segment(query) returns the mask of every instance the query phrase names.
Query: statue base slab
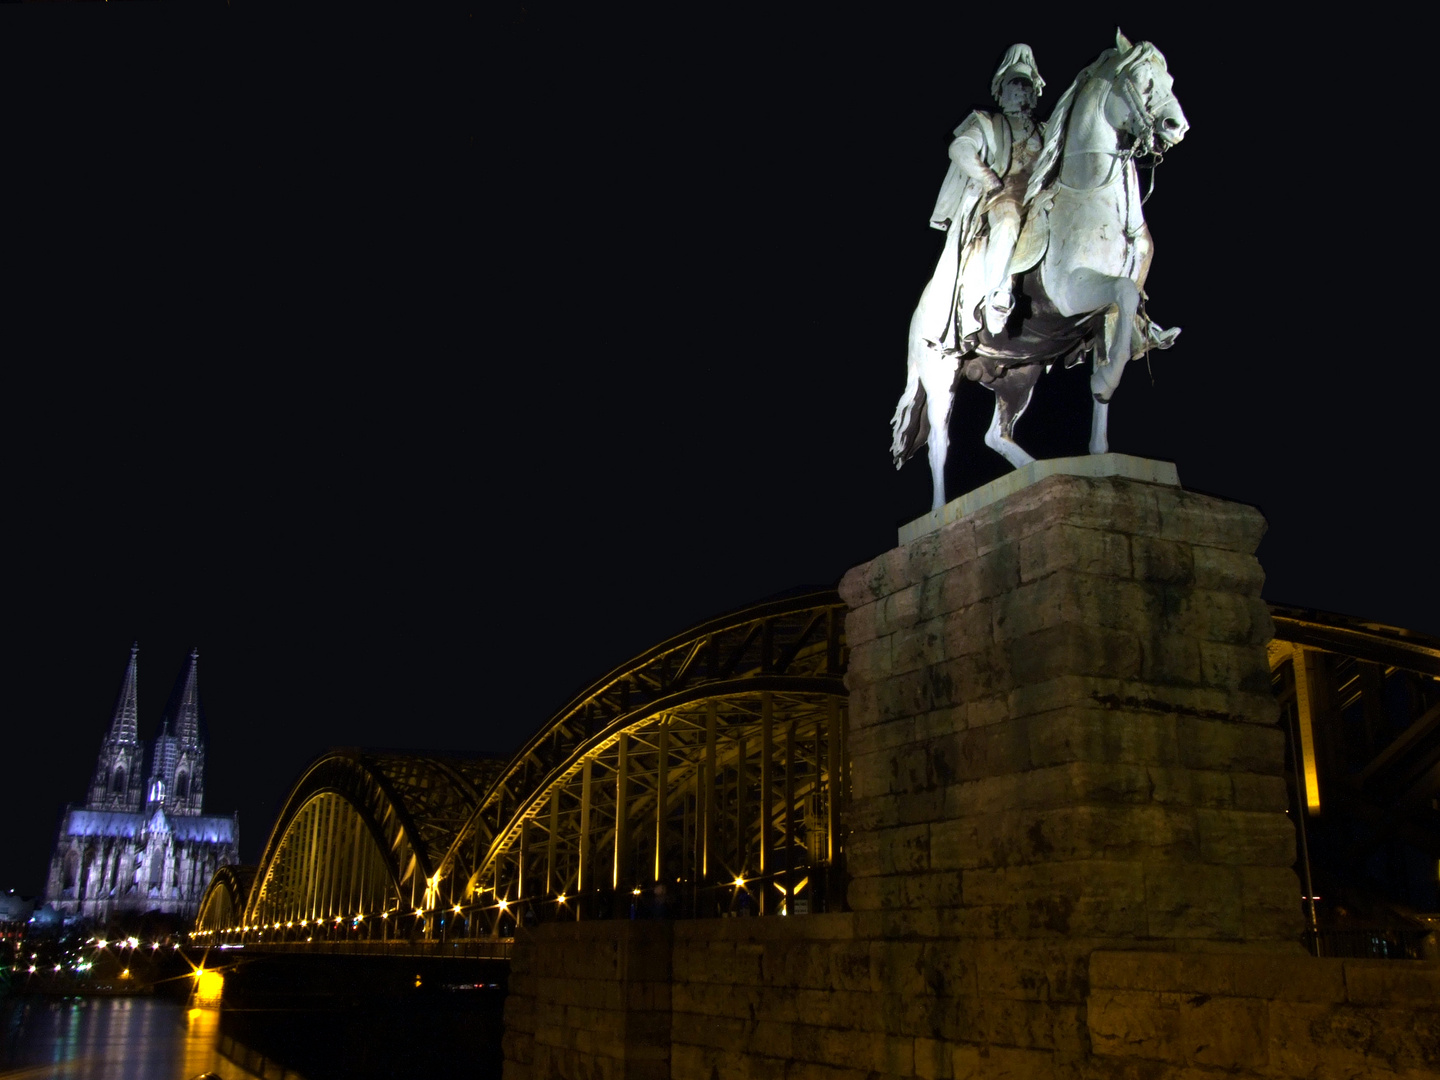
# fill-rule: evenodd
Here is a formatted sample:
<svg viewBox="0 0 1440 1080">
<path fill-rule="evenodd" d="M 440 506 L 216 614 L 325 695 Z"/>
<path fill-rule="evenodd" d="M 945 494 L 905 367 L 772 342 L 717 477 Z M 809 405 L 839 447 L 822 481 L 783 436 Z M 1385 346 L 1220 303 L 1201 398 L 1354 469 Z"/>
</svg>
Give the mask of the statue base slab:
<svg viewBox="0 0 1440 1080">
<path fill-rule="evenodd" d="M 1180 486 L 1176 467 L 1173 463 L 1115 453 L 1106 453 L 1035 461 L 965 494 L 941 507 L 903 525 L 899 528 L 898 543 L 903 546 L 959 520 L 1049 476 L 1062 475 L 1085 477 L 1117 477 L 1176 487 Z"/>
</svg>

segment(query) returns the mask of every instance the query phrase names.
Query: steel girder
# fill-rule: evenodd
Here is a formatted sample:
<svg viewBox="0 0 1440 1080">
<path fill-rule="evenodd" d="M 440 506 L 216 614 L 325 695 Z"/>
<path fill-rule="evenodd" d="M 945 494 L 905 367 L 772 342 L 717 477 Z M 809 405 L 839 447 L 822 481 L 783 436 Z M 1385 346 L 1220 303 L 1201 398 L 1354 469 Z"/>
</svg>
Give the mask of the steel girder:
<svg viewBox="0 0 1440 1080">
<path fill-rule="evenodd" d="M 418 904 L 433 873 L 433 867 L 478 804 L 480 794 L 504 762 L 491 759 L 471 759 L 345 749 L 324 754 L 306 769 L 288 798 L 266 844 L 256 878 L 243 907 L 242 926 L 267 926 L 294 921 L 357 915 Z"/>
<path fill-rule="evenodd" d="M 243 915 L 248 897 L 257 873 L 256 866 L 224 865 L 216 870 L 201 899 L 196 920 L 196 929 L 201 931 L 218 932 L 238 924 Z"/>
<path fill-rule="evenodd" d="M 839 864 L 845 775 L 844 604 L 834 591 L 825 591 L 760 604 L 710 621 L 662 643 L 605 676 L 568 703 L 508 762 L 438 864 L 425 907 L 473 910 L 487 892 L 492 932 L 508 907 L 547 918 L 577 895 L 607 894 L 607 904 L 629 901 L 687 906 L 697 915 L 741 901 L 769 911 Z"/>
</svg>

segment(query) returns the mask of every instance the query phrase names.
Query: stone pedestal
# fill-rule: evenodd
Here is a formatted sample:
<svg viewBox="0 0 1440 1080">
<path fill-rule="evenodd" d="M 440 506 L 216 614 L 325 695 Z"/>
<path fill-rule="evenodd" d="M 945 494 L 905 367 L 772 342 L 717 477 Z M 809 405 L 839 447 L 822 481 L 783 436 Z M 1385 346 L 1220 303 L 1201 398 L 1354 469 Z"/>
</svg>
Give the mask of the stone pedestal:
<svg viewBox="0 0 1440 1080">
<path fill-rule="evenodd" d="M 1059 935 L 1139 943 L 1270 942 L 1297 949 L 1301 915 L 1283 768 L 1283 745 L 1264 647 L 1273 633 L 1253 552 L 1266 526 L 1256 510 L 1163 485 L 1120 478 L 1053 475 L 849 572 L 840 587 L 847 604 L 854 835 L 848 848 L 852 908 L 889 914 L 886 930 L 1025 939 Z"/>
<path fill-rule="evenodd" d="M 1084 1009 L 1090 955 L 1103 949 L 1194 950 L 1243 947 L 1300 954 L 1301 908 L 1283 769 L 1284 748 L 1263 645 L 1273 634 L 1254 551 L 1266 526 L 1258 511 L 1163 484 L 1112 476 L 1050 475 L 918 537 L 847 574 L 840 589 L 848 605 L 852 838 L 846 850 L 857 936 L 888 941 L 933 941 L 941 994 L 957 996 L 962 1020 L 945 1026 L 945 1038 L 1012 1046 L 1079 1061 L 1089 1052 Z"/>
</svg>

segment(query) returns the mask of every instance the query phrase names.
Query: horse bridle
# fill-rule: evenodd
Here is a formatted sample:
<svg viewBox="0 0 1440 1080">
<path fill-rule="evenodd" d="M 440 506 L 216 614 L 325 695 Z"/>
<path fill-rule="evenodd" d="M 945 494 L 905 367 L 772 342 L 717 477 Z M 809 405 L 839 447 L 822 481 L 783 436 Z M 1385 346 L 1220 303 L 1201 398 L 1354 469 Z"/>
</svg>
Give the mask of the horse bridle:
<svg viewBox="0 0 1440 1080">
<path fill-rule="evenodd" d="M 1118 71 L 1111 87 L 1118 81 L 1122 97 L 1134 117 L 1138 117 L 1141 130 L 1135 134 L 1135 142 L 1128 154 L 1132 157 L 1142 153 L 1159 158 L 1164 153 L 1158 144 L 1155 132 L 1156 118 L 1152 113 L 1146 96 L 1141 93 L 1136 83 L 1133 72 L 1149 60 L 1148 55 Z"/>
</svg>

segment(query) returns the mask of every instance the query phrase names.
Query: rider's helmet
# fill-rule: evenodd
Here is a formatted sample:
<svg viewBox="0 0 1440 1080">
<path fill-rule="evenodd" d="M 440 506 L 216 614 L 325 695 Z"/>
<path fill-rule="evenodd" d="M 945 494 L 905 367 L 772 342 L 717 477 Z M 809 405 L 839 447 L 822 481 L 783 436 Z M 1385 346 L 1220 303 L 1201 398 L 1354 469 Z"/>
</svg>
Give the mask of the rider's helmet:
<svg viewBox="0 0 1440 1080">
<path fill-rule="evenodd" d="M 1044 81 L 1038 72 L 1032 50 L 1027 44 L 1018 43 L 1011 46 L 1006 52 L 992 80 L 991 87 L 992 97 L 998 100 L 1001 88 L 1009 78 L 1018 76 L 1028 79 L 1033 86 L 1037 98 L 1043 93 Z"/>
</svg>

